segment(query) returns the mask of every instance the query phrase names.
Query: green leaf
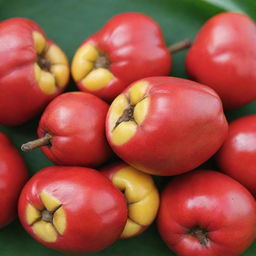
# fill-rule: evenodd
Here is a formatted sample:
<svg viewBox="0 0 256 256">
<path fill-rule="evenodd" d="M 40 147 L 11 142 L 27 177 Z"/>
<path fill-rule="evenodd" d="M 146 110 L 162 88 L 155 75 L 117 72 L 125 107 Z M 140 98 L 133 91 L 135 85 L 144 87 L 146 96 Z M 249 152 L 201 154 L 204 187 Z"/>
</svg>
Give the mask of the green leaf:
<svg viewBox="0 0 256 256">
<path fill-rule="evenodd" d="M 0 20 L 18 16 L 30 18 L 37 22 L 45 31 L 50 38 L 58 43 L 64 50 L 70 59 L 81 42 L 90 35 L 100 29 L 107 19 L 119 13 L 131 11 L 142 12 L 151 16 L 160 24 L 164 32 L 165 38 L 168 44 L 176 42 L 185 38 L 193 38 L 204 22 L 212 16 L 220 12 L 227 11 L 237 11 L 249 14 L 251 17 L 256 18 L 256 0 L 250 0 L 175 0 L 83 0 L 63 0 L 59 1 L 45 0 L 0 0 Z M 143 234 L 138 237 L 118 241 L 112 246 L 101 252 L 93 254 L 98 256 L 117 255 L 127 256 L 134 255 L 162 256 L 173 255 L 160 238 L 155 224 Z M 0 246 L 1 256 L 9 256 L 13 255 L 26 256 L 30 255 L 37 256 L 52 255 L 50 256 L 65 255 L 46 248 L 31 238 L 22 228 L 18 221 L 16 221 L 7 227 L 0 230 Z M 0 126 L 0 130 L 6 132 L 12 139 L 17 147 L 19 148 L 21 144 L 31 139 L 36 138 L 36 130 L 39 118 L 38 117 L 22 126 L 11 128 Z M 22 153 L 29 167 L 31 175 L 46 166 L 52 165 L 41 152 L 39 149 L 29 153 Z M 185 52 L 174 54 L 172 76 L 186 77 L 184 66 Z M 227 113 L 230 120 L 251 113 L 255 113 L 256 107 L 256 103 L 253 103 L 238 110 Z M 256 242 L 242 255 L 247 256 L 252 256 L 256 254 Z M 166 183 L 166 179 L 157 178 L 158 184 Z M 72 82 L 69 90 L 77 90 Z"/>
</svg>

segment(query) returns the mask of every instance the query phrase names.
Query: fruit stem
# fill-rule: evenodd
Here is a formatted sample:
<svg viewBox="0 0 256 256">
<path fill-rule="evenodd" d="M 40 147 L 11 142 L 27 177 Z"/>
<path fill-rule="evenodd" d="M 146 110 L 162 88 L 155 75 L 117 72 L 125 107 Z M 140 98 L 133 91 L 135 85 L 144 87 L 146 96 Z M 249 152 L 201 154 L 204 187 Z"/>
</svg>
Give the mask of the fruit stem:
<svg viewBox="0 0 256 256">
<path fill-rule="evenodd" d="M 168 48 L 169 53 L 171 53 L 172 54 L 188 48 L 191 47 L 192 43 L 191 40 L 187 39 L 182 41 L 181 41 L 177 43 L 170 45 Z"/>
<path fill-rule="evenodd" d="M 49 145 L 50 143 L 51 138 L 52 140 L 52 135 L 51 135 L 48 133 L 47 133 L 42 137 L 40 138 L 26 143 L 21 146 L 21 150 L 25 152 L 28 152 L 33 150 L 34 149 L 38 148 L 42 146 Z"/>
</svg>

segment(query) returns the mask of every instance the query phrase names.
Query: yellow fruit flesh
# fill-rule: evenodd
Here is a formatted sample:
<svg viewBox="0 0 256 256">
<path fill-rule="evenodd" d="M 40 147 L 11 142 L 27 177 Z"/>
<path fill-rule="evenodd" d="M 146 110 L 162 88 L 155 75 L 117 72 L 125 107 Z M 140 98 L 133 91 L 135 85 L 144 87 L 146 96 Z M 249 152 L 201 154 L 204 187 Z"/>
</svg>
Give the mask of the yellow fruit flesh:
<svg viewBox="0 0 256 256">
<path fill-rule="evenodd" d="M 35 51 L 37 55 L 37 59 L 34 65 L 34 69 L 35 79 L 38 84 L 40 89 L 46 94 L 51 94 L 56 93 L 58 89 L 63 87 L 67 84 L 69 77 L 69 67 L 67 58 L 63 51 L 55 44 L 48 45 L 46 40 L 43 35 L 36 31 L 34 31 L 32 35 L 33 36 Z"/>
<path fill-rule="evenodd" d="M 34 234 L 44 241 L 51 243 L 56 241 L 59 235 L 63 235 L 65 231 L 66 227 L 66 215 L 63 207 L 60 201 L 48 193 L 44 191 L 42 191 L 39 196 L 41 201 L 43 205 L 43 209 L 38 209 L 30 203 L 27 205 L 26 212 L 26 220 L 27 224 L 31 226 Z"/>
</svg>

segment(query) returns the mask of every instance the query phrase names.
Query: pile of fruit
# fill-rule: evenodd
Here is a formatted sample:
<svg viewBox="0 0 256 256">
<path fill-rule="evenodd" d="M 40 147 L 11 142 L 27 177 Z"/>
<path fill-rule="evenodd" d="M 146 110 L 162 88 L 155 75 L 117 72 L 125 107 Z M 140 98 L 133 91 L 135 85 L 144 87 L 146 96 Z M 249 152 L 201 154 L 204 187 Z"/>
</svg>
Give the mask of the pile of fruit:
<svg viewBox="0 0 256 256">
<path fill-rule="evenodd" d="M 5 134 L 0 134 L 0 227 L 6 226 L 18 215 L 23 228 L 37 241 L 50 248 L 66 253 L 86 253 L 99 251 L 109 246 L 118 239 L 138 236 L 148 228 L 156 218 L 159 234 L 170 249 L 180 256 L 238 256 L 249 247 L 256 237 L 256 115 L 245 116 L 228 124 L 223 110 L 236 109 L 256 99 L 256 24 L 244 14 L 226 12 L 216 15 L 206 22 L 193 42 L 185 40 L 167 48 L 159 25 L 148 16 L 138 13 L 122 13 L 110 19 L 101 30 L 85 40 L 74 54 L 70 68 L 66 55 L 59 46 L 48 38 L 43 30 L 33 21 L 22 18 L 11 18 L 0 23 L 0 59 L 5 61 L 0 62 L 0 124 L 8 126 L 21 125 L 42 112 L 35 140 L 23 143 L 21 149 L 27 152 L 39 148 L 55 165 L 42 169 L 29 179 L 26 164 Z M 172 67 L 172 54 L 185 48 L 189 48 L 185 63 L 190 80 L 168 76 Z M 165 187 L 157 187 L 151 175 L 173 176 Z M 213 156 L 220 170 L 209 170 L 198 167 Z M 80 91 L 62 93 L 69 81 L 70 72 Z"/>
</svg>

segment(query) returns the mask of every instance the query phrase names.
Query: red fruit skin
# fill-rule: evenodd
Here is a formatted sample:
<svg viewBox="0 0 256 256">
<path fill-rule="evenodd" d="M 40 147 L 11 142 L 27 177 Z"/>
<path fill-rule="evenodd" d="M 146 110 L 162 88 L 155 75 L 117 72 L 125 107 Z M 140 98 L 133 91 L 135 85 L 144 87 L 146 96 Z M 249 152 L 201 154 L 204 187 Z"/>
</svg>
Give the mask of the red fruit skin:
<svg viewBox="0 0 256 256">
<path fill-rule="evenodd" d="M 176 175 L 194 169 L 212 156 L 221 146 L 228 132 L 228 125 L 222 108 L 222 104 L 217 94 L 209 87 L 185 79 L 170 77 L 153 77 L 140 80 L 149 82 L 149 88 L 146 95 L 150 96 L 150 103 L 148 113 L 143 122 L 138 128 L 136 133 L 127 143 L 120 145 L 116 145 L 112 143 L 108 121 L 109 112 L 106 121 L 106 132 L 109 143 L 114 151 L 121 159 L 140 170 L 154 175 L 167 176 Z M 127 93 L 128 87 L 123 93 Z"/>
<path fill-rule="evenodd" d="M 255 47 L 256 41 L 256 26 L 253 20 L 243 14 L 227 12 L 216 15 L 208 20 L 201 29 L 197 35 L 195 41 L 189 51 L 186 58 L 186 68 L 188 73 L 192 79 L 209 86 L 217 92 L 222 100 L 225 109 L 234 109 L 246 104 L 256 99 L 256 76 L 255 72 L 256 66 L 255 60 L 256 56 L 256 51 Z"/>
<path fill-rule="evenodd" d="M 241 254 L 255 239 L 256 223 L 256 206 L 254 198 L 251 195 L 243 186 L 231 178 L 221 173 L 209 170 L 199 170 L 173 178 L 162 193 L 160 209 L 158 217 L 158 228 L 162 238 L 170 249 L 180 256 L 236 256 Z M 198 239 L 188 233 L 193 229 L 199 226 L 203 228 L 208 232 L 208 237 L 207 246 L 200 244 Z"/>
<path fill-rule="evenodd" d="M 102 29 L 87 39 L 81 44 L 91 43 L 108 57 L 110 64 L 109 70 L 114 74 L 115 78 L 110 84 L 102 89 L 95 91 L 88 91 L 79 81 L 77 84 L 80 90 L 92 93 L 109 102 L 110 102 L 119 94 L 131 83 L 142 78 L 152 76 L 164 76 L 170 73 L 172 64 L 172 60 L 165 43 L 162 32 L 158 24 L 148 16 L 140 13 L 129 12 L 117 15 L 112 18 L 104 25 Z"/>
<path fill-rule="evenodd" d="M 216 156 L 217 163 L 223 172 L 232 177 L 238 181 L 242 184 L 256 197 L 256 115 L 250 115 L 238 119 L 230 123 L 229 132 L 227 137 L 223 145 L 220 150 Z"/>
<path fill-rule="evenodd" d="M 127 219 L 127 211 L 126 202 L 121 192 L 113 186 L 109 180 L 97 171 L 92 169 L 81 167 L 73 167 L 53 166 L 44 169 L 40 171 L 31 178 L 22 191 L 19 201 L 19 217 L 22 224 L 26 231 L 35 239 L 47 247 L 66 253 L 84 253 L 95 252 L 103 249 L 112 244 L 120 235 L 123 229 Z M 56 242 L 50 243 L 45 242 L 35 235 L 30 225 L 27 224 L 25 217 L 26 207 L 29 202 L 39 208 L 43 206 L 41 201 L 39 195 L 42 190 L 47 192 L 56 198 L 62 203 L 66 216 L 66 229 L 63 235 L 58 237 Z"/>
<path fill-rule="evenodd" d="M 1 183 L 0 190 L 0 206 L 1 210 L 0 215 L 0 228 L 8 224 L 13 221 L 17 214 L 17 204 L 19 195 L 21 190 L 25 183 L 28 178 L 28 172 L 25 163 L 20 155 L 7 136 L 0 132 L 0 185 Z"/>
<path fill-rule="evenodd" d="M 29 19 L 21 18 L 11 18 L 0 23 L 0 103 L 0 124 L 13 126 L 14 125 L 19 125 L 27 121 L 40 112 L 47 104 L 51 100 L 63 90 L 61 88 L 53 94 L 46 94 L 42 92 L 35 78 L 34 66 L 33 66 L 37 59 L 37 55 L 35 51 L 34 43 L 32 35 L 33 31 L 37 31 L 46 37 L 44 31 L 35 23 Z M 53 44 L 51 40 L 46 40 L 49 45 Z"/>
<path fill-rule="evenodd" d="M 44 136 L 46 132 L 52 134 L 51 146 L 45 146 L 41 147 L 42 150 L 47 157 L 56 164 L 61 165 L 75 165 L 91 167 L 97 166 L 108 160 L 111 156 L 112 152 L 107 142 L 105 135 L 105 120 L 109 106 L 104 101 L 93 95 L 81 92 L 72 92 L 68 93 L 65 93 L 59 96 L 50 103 L 45 110 L 41 118 L 38 129 L 38 136 L 40 137 Z"/>
</svg>

